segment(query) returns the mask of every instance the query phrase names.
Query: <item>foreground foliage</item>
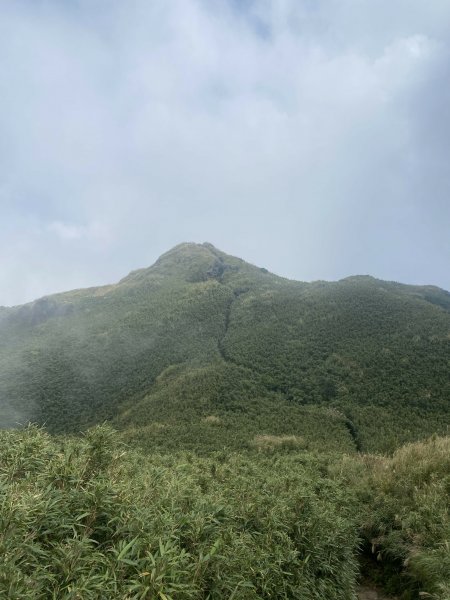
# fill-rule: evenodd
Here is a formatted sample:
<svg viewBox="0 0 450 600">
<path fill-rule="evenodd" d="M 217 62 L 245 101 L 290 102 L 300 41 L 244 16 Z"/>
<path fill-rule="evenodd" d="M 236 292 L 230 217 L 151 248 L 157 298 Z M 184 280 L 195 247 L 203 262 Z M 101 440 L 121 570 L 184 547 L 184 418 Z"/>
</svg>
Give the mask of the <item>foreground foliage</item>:
<svg viewBox="0 0 450 600">
<path fill-rule="evenodd" d="M 317 600 L 353 598 L 357 566 L 354 552 L 357 541 L 350 502 L 339 485 L 321 474 L 320 461 L 299 455 L 288 459 L 260 456 L 250 458 L 237 455 L 200 459 L 191 454 L 145 457 L 130 452 L 121 456 L 117 449 L 117 439 L 108 427 L 96 427 L 80 440 L 54 440 L 38 428 L 2 433 L 0 439 L 1 490 L 0 531 L 0 593 L 3 597 L 19 599 L 74 598 L 223 599 L 292 598 Z"/>
<path fill-rule="evenodd" d="M 254 600 L 259 599 L 354 600 L 361 551 L 375 560 L 363 561 L 366 576 L 379 577 L 379 582 L 406 598 L 428 597 L 437 600 L 450 600 L 449 538 L 450 438 L 436 438 L 400 449 L 391 457 L 310 453 L 298 438 L 285 436 L 258 438 L 250 450 L 239 453 L 216 452 L 204 458 L 187 451 L 145 455 L 121 444 L 119 435 L 107 426 L 98 426 L 79 438 L 53 438 L 38 427 L 0 432 L 0 597 L 15 599 L 98 599 L 102 598 L 179 600 Z"/>
<path fill-rule="evenodd" d="M 422 443 L 408 444 L 396 451 L 392 457 L 370 456 L 346 457 L 339 467 L 349 488 L 357 494 L 361 511 L 360 526 L 362 541 L 369 559 L 366 568 L 390 591 L 406 599 L 419 597 L 450 600 L 450 437 L 442 438 L 434 436 Z"/>
</svg>

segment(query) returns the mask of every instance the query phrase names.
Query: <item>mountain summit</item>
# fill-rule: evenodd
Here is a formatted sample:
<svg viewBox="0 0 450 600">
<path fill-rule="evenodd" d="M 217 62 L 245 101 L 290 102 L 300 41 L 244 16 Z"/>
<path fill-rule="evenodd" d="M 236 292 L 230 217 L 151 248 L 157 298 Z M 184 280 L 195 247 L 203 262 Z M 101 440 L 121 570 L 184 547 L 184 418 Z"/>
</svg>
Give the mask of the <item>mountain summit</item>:
<svg viewBox="0 0 450 600">
<path fill-rule="evenodd" d="M 77 431 L 90 424 L 110 418 L 118 427 L 139 433 L 157 445 L 184 438 L 187 428 L 205 442 L 205 448 L 232 445 L 245 429 L 257 435 L 297 436 L 311 446 L 325 444 L 353 449 L 390 450 L 402 442 L 435 431 L 444 431 L 449 421 L 450 294 L 437 288 L 401 285 L 368 277 L 351 277 L 335 283 L 290 281 L 217 250 L 212 244 L 182 243 L 161 256 L 151 267 L 134 271 L 117 284 L 54 295 L 0 312 L 0 416 L 5 427 L 31 420 L 44 423 L 51 431 Z"/>
</svg>

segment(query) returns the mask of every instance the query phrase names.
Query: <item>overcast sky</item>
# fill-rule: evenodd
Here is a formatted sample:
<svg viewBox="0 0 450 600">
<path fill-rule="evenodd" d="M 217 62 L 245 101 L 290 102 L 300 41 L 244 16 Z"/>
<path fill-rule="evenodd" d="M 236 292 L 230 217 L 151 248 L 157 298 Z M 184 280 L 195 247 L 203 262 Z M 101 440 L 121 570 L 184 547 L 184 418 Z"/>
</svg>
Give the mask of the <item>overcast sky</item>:
<svg viewBox="0 0 450 600">
<path fill-rule="evenodd" d="M 450 8 L 449 0 L 69 0 L 0 0 L 0 305 L 18 304 L 52 292 L 116 281 L 131 270 L 150 265 L 162 253 L 181 241 L 210 242 L 223 250 L 284 276 L 301 280 L 336 279 L 357 273 L 410 283 L 431 283 L 450 289 Z"/>
</svg>

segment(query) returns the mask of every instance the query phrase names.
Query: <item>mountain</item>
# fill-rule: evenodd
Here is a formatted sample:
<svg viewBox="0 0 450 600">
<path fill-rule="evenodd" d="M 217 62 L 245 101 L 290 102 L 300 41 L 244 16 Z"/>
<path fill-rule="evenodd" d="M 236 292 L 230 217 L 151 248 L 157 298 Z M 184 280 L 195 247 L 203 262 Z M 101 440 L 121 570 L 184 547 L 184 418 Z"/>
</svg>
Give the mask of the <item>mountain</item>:
<svg viewBox="0 0 450 600">
<path fill-rule="evenodd" d="M 446 431 L 450 420 L 450 293 L 432 286 L 411 286 L 378 280 L 368 276 L 350 277 L 337 282 L 291 282 L 222 252 L 210 244 L 185 243 L 173 248 L 148 268 L 133 272 L 116 284 L 52 295 L 22 306 L 0 309 L 0 418 L 4 428 L 31 420 L 44 423 L 51 432 L 75 432 L 99 421 L 110 420 L 129 437 L 152 447 L 178 447 L 212 449 L 263 444 L 282 444 L 346 450 L 392 451 L 403 442 Z"/>
<path fill-rule="evenodd" d="M 224 253 L 209 244 L 182 244 L 162 256 L 153 266 L 131 273 L 117 284 L 49 296 L 23 306 L 0 309 L 0 480 L 2 494 L 0 596 L 11 598 L 109 598 L 224 599 L 344 600 L 371 597 L 450 599 L 449 507 L 450 438 L 435 435 L 446 432 L 449 424 L 450 294 L 435 287 L 407 286 L 363 276 L 332 283 L 290 281 Z M 46 426 L 19 428 L 30 419 Z"/>
</svg>

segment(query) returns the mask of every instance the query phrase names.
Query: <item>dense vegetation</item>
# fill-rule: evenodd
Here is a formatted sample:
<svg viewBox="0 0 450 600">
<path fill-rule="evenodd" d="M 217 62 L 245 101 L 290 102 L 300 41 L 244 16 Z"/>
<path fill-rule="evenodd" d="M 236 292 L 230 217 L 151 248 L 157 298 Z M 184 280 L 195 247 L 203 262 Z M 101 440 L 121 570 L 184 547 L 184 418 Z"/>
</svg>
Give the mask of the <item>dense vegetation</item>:
<svg viewBox="0 0 450 600">
<path fill-rule="evenodd" d="M 132 273 L 116 285 L 55 295 L 20 307 L 0 308 L 0 425 L 15 428 L 0 430 L 0 598 L 61 599 L 118 598 L 158 600 L 254 600 L 259 599 L 356 600 L 358 581 L 365 579 L 404 600 L 450 600 L 450 438 L 446 436 L 450 420 L 450 294 L 437 288 L 408 286 L 357 276 L 336 283 L 287 281 L 206 245 L 184 244 L 163 255 L 152 267 Z M 17 428 L 31 420 L 40 426 Z"/>
<path fill-rule="evenodd" d="M 259 376 L 250 370 L 220 361 L 206 367 L 169 367 L 157 379 L 150 394 L 138 401 L 130 401 L 124 405 L 115 423 L 122 429 L 126 440 L 136 442 L 147 451 L 187 449 L 203 454 L 218 450 L 246 450 L 254 446 L 259 436 L 295 436 L 302 448 L 338 450 L 345 452 L 355 452 L 355 443 L 349 431 L 346 417 L 336 410 L 326 407 L 303 406 L 290 402 L 281 394 L 267 391 Z"/>
<path fill-rule="evenodd" d="M 364 552 L 363 567 L 374 579 L 378 579 L 390 591 L 396 593 L 402 598 L 432 598 L 446 600 L 450 598 L 450 439 L 433 436 L 425 442 L 406 445 L 400 448 L 389 458 L 371 455 L 345 457 L 339 467 L 333 466 L 331 470 L 339 468 L 339 475 L 344 474 L 348 489 L 356 493 L 361 512 L 358 519 Z"/>
<path fill-rule="evenodd" d="M 31 420 L 45 424 L 51 432 L 78 431 L 103 420 L 115 418 L 118 426 L 173 427 L 174 416 L 182 416 L 177 426 L 181 437 L 193 436 L 181 432 L 183 422 L 205 431 L 202 419 L 219 415 L 226 430 L 232 449 L 244 444 L 240 412 L 254 423 L 255 406 L 267 406 L 266 415 L 251 433 L 304 435 L 310 440 L 334 437 L 338 446 L 352 442 L 356 449 L 391 452 L 402 443 L 435 433 L 446 433 L 449 422 L 450 294 L 437 288 L 406 286 L 358 276 L 335 283 L 302 283 L 285 280 L 221 252 L 210 245 L 182 244 L 161 257 L 152 267 L 131 274 L 116 285 L 60 294 L 0 312 L 0 419 L 8 427 Z M 169 381 L 170 395 L 161 383 Z"/>
<path fill-rule="evenodd" d="M 80 441 L 55 442 L 38 429 L 5 434 L 1 437 L 2 527 L 0 542 L 0 585 L 10 598 L 158 598 L 164 599 L 205 598 L 294 598 L 315 599 L 352 597 L 357 569 L 355 558 L 356 533 L 351 513 L 351 504 L 340 486 L 322 476 L 301 456 L 287 462 L 270 459 L 251 460 L 233 455 L 224 459 L 199 459 L 192 455 L 153 456 L 147 460 L 131 455 L 119 458 L 109 429 L 97 428 Z"/>
<path fill-rule="evenodd" d="M 125 447 L 110 427 L 100 426 L 80 438 L 52 438 L 38 427 L 0 432 L 0 596 L 13 599 L 89 599 L 114 598 L 175 600 L 180 599 L 251 599 L 347 600 L 355 598 L 359 559 L 366 571 L 404 598 L 418 598 L 418 593 L 436 600 L 449 600 L 449 544 L 450 438 L 436 438 L 402 448 L 389 458 L 305 452 L 292 444 L 265 444 L 245 453 L 214 453 L 205 458 L 189 452 L 144 455 Z M 376 568 L 367 563 L 376 560 Z"/>
</svg>

